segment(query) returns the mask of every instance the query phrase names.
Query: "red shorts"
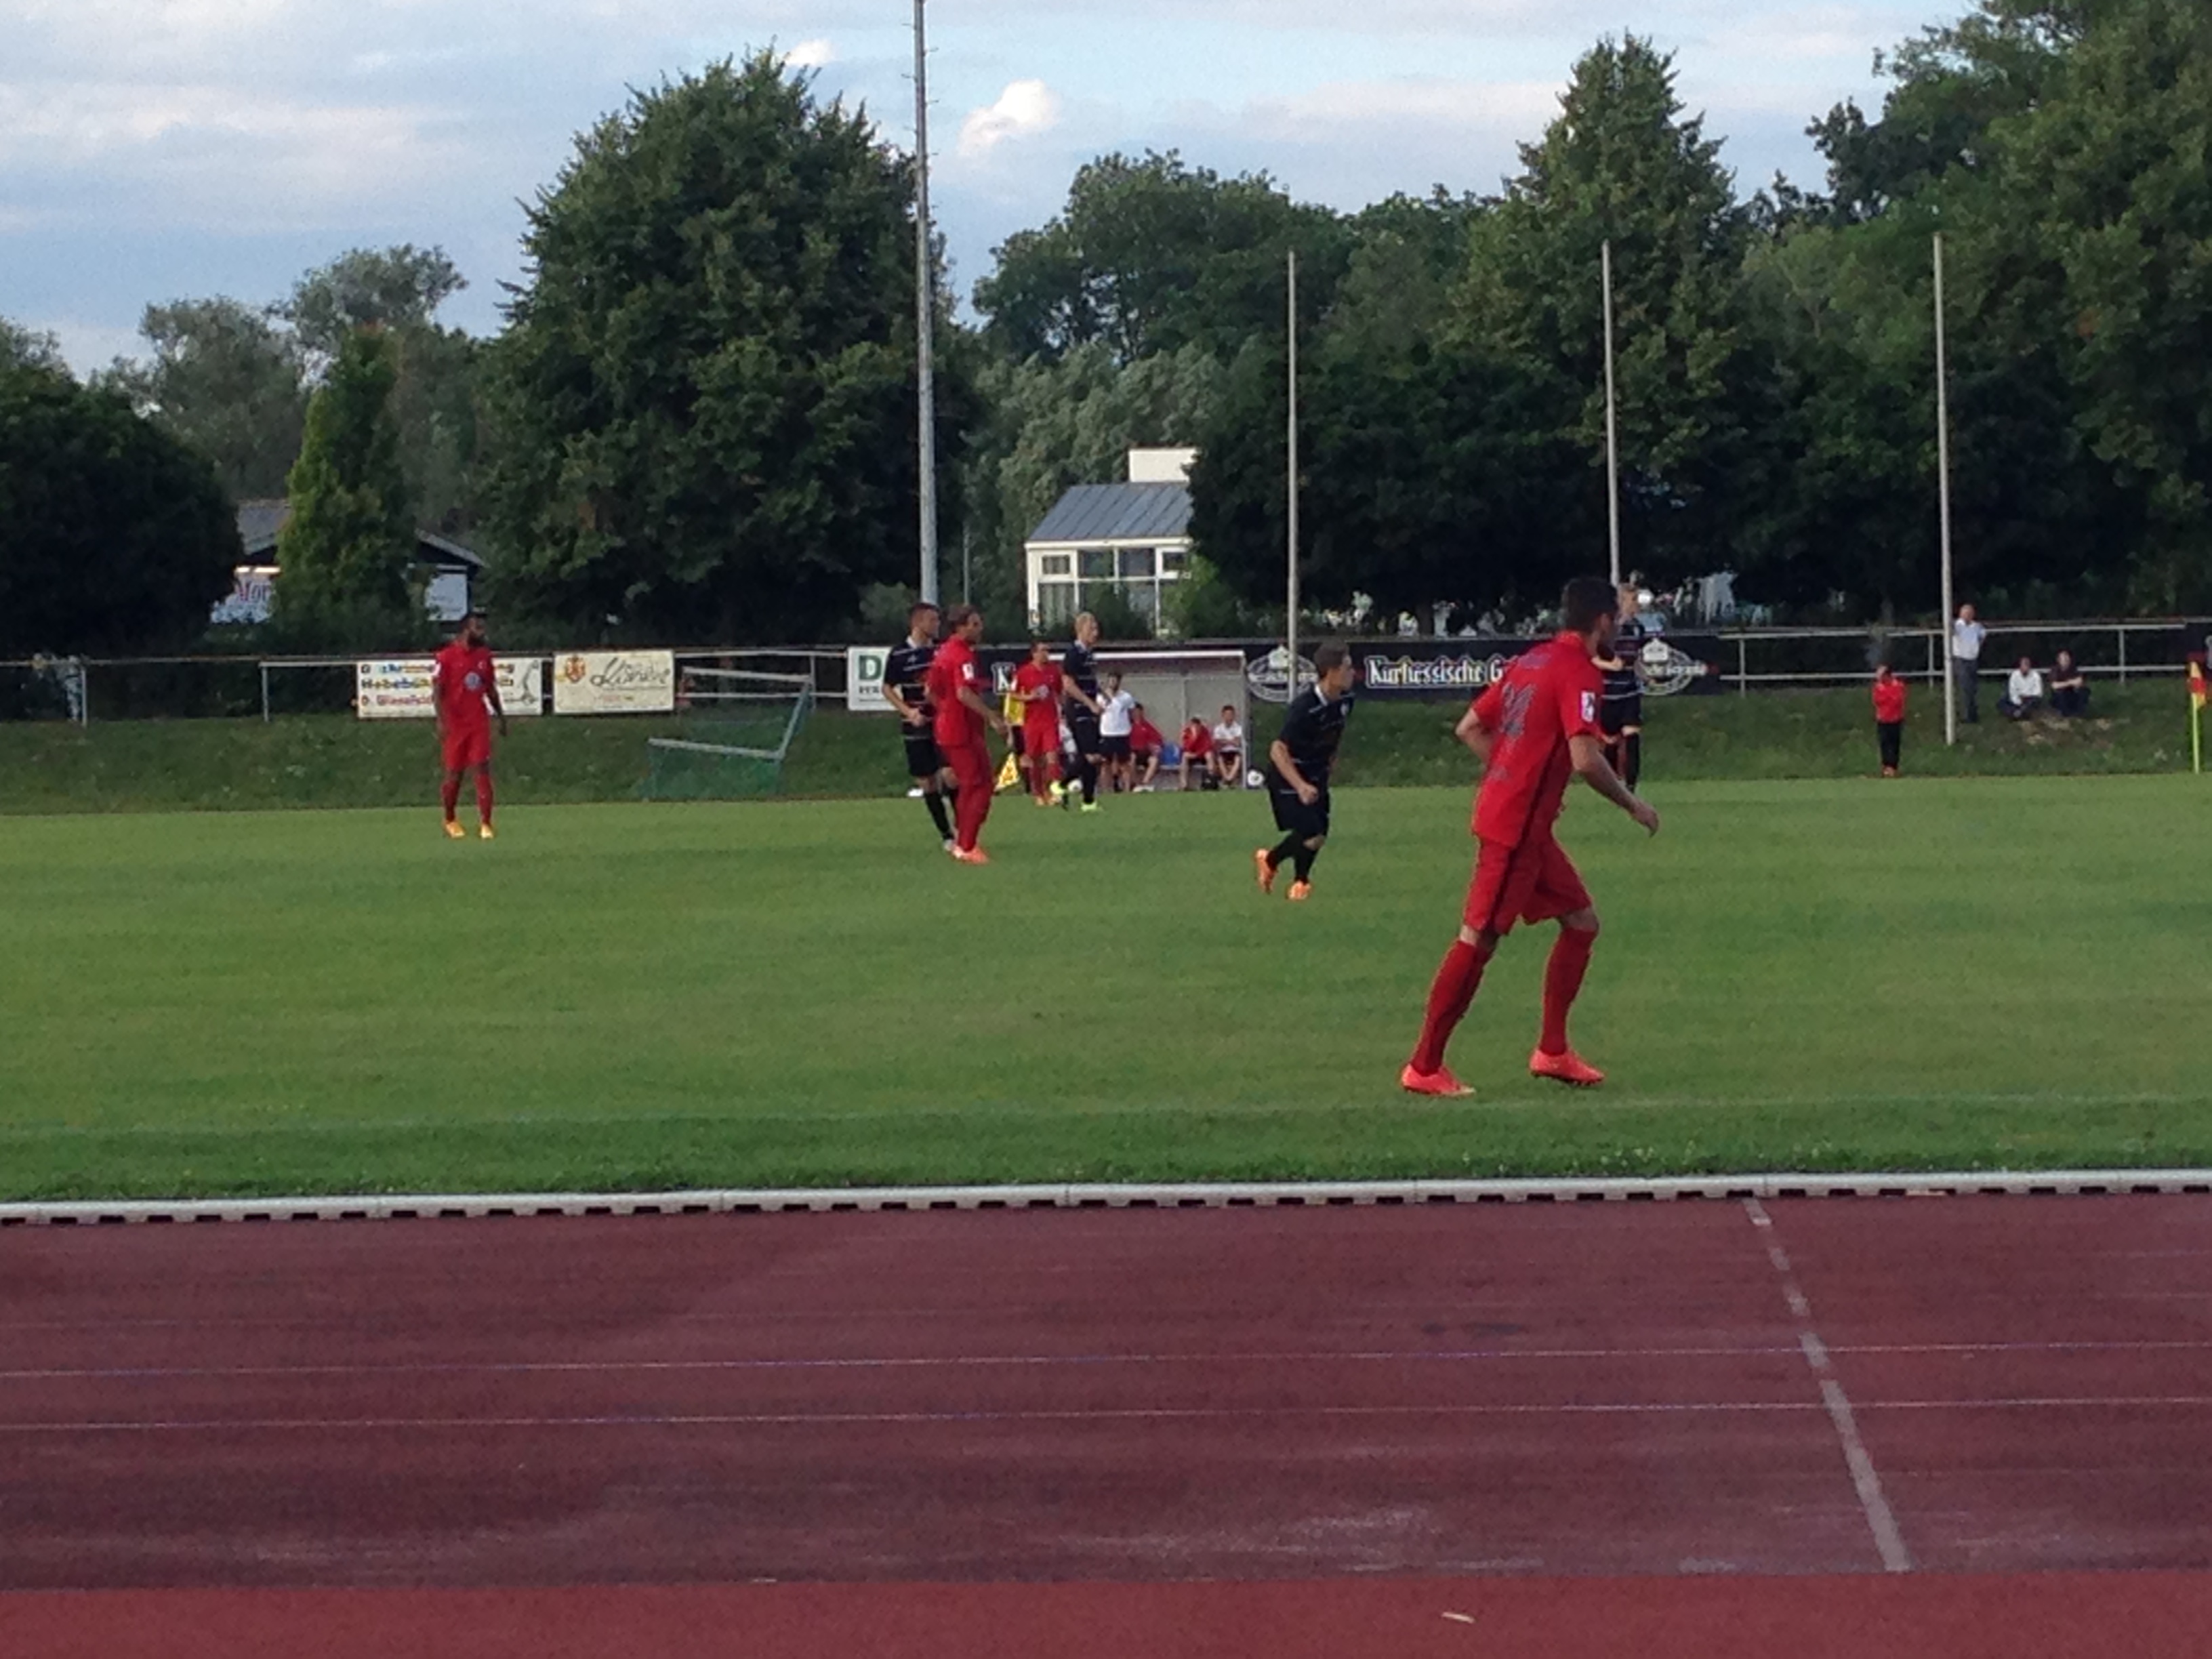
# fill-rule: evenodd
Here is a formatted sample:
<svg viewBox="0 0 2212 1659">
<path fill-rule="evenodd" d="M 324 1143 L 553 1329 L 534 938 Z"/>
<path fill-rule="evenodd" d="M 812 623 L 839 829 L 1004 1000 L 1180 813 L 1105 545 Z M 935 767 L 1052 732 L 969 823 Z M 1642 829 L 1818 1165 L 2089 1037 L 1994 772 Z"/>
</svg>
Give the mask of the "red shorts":
<svg viewBox="0 0 2212 1659">
<path fill-rule="evenodd" d="M 449 773 L 458 773 L 489 763 L 492 757 L 491 728 L 488 724 L 449 726 L 442 736 L 443 767 Z"/>
<path fill-rule="evenodd" d="M 943 749 L 944 759 L 962 791 L 980 789 L 987 797 L 991 793 L 994 772 L 987 743 L 981 738 L 972 742 Z"/>
<path fill-rule="evenodd" d="M 1060 727 L 1056 713 L 1050 720 L 1041 722 L 1024 721 L 1019 728 L 1023 737 L 1023 750 L 1030 757 L 1050 757 L 1058 754 L 1060 747 Z"/>
<path fill-rule="evenodd" d="M 1551 834 L 1532 835 L 1517 847 L 1482 840 L 1463 915 L 1465 927 L 1504 937 L 1519 921 L 1533 923 L 1555 919 L 1592 906 L 1592 900 L 1572 862 Z"/>
</svg>

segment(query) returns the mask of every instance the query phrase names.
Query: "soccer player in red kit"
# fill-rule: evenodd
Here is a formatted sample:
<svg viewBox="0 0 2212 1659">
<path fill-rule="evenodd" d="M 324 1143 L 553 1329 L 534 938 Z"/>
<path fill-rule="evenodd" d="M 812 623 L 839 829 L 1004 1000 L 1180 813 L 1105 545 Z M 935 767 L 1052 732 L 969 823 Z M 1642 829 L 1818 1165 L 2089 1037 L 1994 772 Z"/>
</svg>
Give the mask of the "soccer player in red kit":
<svg viewBox="0 0 2212 1659">
<path fill-rule="evenodd" d="M 1022 769 L 1027 773 L 1032 796 L 1038 805 L 1049 807 L 1060 747 L 1060 669 L 1051 661 L 1049 646 L 1042 639 L 1031 639 L 1029 660 L 1014 674 L 1013 696 L 1022 708 Z"/>
<path fill-rule="evenodd" d="M 472 610 L 465 617 L 459 634 L 433 659 L 433 700 L 443 757 L 442 799 L 444 832 L 451 839 L 465 838 L 457 814 L 462 776 L 474 769 L 481 839 L 494 840 L 494 797 L 491 776 L 492 720 L 496 715 L 501 736 L 507 734 L 507 717 L 499 695 L 493 653 L 487 644 L 486 618 L 483 611 Z"/>
<path fill-rule="evenodd" d="M 1008 724 L 983 696 L 985 683 L 975 650 L 983 635 L 983 615 L 972 605 L 960 605 L 947 613 L 949 636 L 939 647 L 929 671 L 928 687 L 938 745 L 957 782 L 954 859 L 978 866 L 990 862 L 977 843 L 994 795 L 994 770 L 985 735 L 987 726 L 1006 732 Z"/>
<path fill-rule="evenodd" d="M 1567 1042 L 1567 1016 L 1581 987 L 1601 924 L 1591 898 L 1553 832 L 1569 780 L 1577 776 L 1656 836 L 1659 815 L 1625 785 L 1607 760 L 1600 715 L 1604 682 L 1595 661 L 1611 654 L 1617 623 L 1613 588 L 1605 580 L 1583 577 L 1567 585 L 1561 632 L 1516 659 L 1476 700 L 1455 732 L 1486 764 L 1473 823 L 1480 847 L 1459 935 L 1433 981 L 1419 1046 L 1401 1074 L 1401 1086 L 1416 1094 L 1448 1097 L 1470 1094 L 1444 1064 L 1445 1046 L 1468 1008 L 1500 939 L 1518 921 L 1559 921 L 1561 927 L 1545 974 L 1541 1037 L 1530 1061 L 1531 1074 L 1585 1088 L 1603 1082 L 1603 1073 L 1578 1057 Z"/>
</svg>

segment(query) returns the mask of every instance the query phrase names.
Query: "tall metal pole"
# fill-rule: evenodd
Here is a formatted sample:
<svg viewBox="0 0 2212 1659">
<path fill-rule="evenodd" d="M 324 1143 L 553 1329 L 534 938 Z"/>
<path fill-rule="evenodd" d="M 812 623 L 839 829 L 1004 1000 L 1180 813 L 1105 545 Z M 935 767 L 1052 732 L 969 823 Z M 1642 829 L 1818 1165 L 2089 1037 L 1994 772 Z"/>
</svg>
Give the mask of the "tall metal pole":
<svg viewBox="0 0 2212 1659">
<path fill-rule="evenodd" d="M 1948 367 L 1943 237 L 1940 232 L 1934 236 L 1934 303 L 1938 431 L 1941 590 L 1942 615 L 1938 627 L 1943 666 L 1945 743 L 1954 747 L 1958 738 L 1957 669 L 1951 654 L 1950 631 L 1955 611 L 1953 562 L 1950 439 L 1948 398 Z"/>
<path fill-rule="evenodd" d="M 934 319 L 933 223 L 929 192 L 930 173 L 925 0 L 914 0 L 916 159 L 917 163 L 916 289 L 919 432 L 920 598 L 933 605 L 939 601 L 937 468 L 934 398 L 933 330 Z"/>
<path fill-rule="evenodd" d="M 1287 699 L 1294 700 L 1298 690 L 1299 527 L 1298 334 L 1297 254 L 1294 250 L 1289 253 L 1287 279 L 1288 369 L 1286 599 L 1285 629 Z"/>
<path fill-rule="evenodd" d="M 1617 589 L 1622 580 L 1620 510 L 1614 342 L 1614 317 L 1611 246 L 1609 239 L 1602 244 L 1601 255 L 1605 342 L 1606 417 L 1609 539 L 1609 571 L 1611 581 Z"/>
</svg>

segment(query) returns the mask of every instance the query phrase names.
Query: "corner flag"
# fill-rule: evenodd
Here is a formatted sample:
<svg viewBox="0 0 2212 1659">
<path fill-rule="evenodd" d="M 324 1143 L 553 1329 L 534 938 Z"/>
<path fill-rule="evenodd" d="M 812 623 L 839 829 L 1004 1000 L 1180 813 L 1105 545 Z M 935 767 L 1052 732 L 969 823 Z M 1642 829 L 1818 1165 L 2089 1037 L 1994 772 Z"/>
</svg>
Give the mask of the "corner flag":
<svg viewBox="0 0 2212 1659">
<path fill-rule="evenodd" d="M 2203 769 L 2203 719 L 2209 701 L 2212 701 L 2212 688 L 2208 687 L 2206 660 L 2200 655 L 2191 658 L 2189 665 L 2188 681 L 2191 708 L 2191 712 L 2192 772 L 2201 775 Z"/>
</svg>

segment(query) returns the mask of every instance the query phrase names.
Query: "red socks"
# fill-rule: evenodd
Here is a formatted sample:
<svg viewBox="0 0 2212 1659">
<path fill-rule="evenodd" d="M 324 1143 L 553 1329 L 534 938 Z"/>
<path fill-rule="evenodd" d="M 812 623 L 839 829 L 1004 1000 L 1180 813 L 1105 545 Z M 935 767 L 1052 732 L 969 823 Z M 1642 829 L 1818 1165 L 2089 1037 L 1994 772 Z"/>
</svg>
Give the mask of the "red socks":
<svg viewBox="0 0 2212 1659">
<path fill-rule="evenodd" d="M 491 823 L 494 807 L 494 796 L 492 781 L 488 769 L 479 769 L 476 775 L 476 795 L 481 822 L 488 825 Z"/>
<path fill-rule="evenodd" d="M 1491 953 L 1461 940 L 1455 941 L 1441 964 L 1430 993 L 1422 1033 L 1411 1062 L 1415 1072 L 1426 1076 L 1442 1068 L 1445 1048 L 1452 1034 L 1470 1007 Z"/>
<path fill-rule="evenodd" d="M 1587 971 L 1596 936 L 1595 933 L 1563 927 L 1550 955 L 1544 979 L 1543 1023 L 1539 1048 L 1543 1054 L 1555 1055 L 1568 1052 L 1567 1024 L 1569 1012 L 1578 994 Z"/>
<path fill-rule="evenodd" d="M 460 775 L 455 774 L 447 776 L 441 785 L 441 801 L 445 819 L 451 822 L 456 816 L 460 790 Z"/>
</svg>

